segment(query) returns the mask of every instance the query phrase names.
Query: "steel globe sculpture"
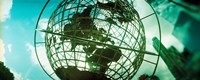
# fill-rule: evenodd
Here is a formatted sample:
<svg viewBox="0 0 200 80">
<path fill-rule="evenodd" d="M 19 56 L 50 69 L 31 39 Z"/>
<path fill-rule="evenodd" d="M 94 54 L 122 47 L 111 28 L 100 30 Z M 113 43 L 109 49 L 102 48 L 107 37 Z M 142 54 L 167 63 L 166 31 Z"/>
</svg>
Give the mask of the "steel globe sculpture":
<svg viewBox="0 0 200 80">
<path fill-rule="evenodd" d="M 146 44 L 144 27 L 140 17 L 137 11 L 133 8 L 133 4 L 131 2 L 124 0 L 67 0 L 63 0 L 57 7 L 51 15 L 50 19 L 49 17 L 47 28 L 44 30 L 39 30 L 45 33 L 45 38 L 44 36 L 46 53 L 49 62 L 55 74 L 62 80 L 115 80 L 123 80 L 132 79 L 137 72 L 141 64 L 142 64 L 146 48 Z"/>
</svg>

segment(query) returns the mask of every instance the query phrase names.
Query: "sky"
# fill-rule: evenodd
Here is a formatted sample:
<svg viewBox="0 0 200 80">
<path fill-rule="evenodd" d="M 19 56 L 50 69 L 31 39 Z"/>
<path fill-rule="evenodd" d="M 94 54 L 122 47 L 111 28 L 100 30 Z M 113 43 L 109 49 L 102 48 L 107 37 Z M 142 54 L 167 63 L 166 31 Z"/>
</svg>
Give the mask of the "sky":
<svg viewBox="0 0 200 80">
<path fill-rule="evenodd" d="M 0 32 L 1 32 L 0 39 L 0 61 L 3 61 L 8 68 L 14 73 L 15 79 L 16 80 L 51 80 L 51 78 L 43 71 L 38 62 L 35 54 L 34 47 L 34 36 L 35 28 L 38 16 L 46 1 L 44 0 L 0 0 Z M 163 23 L 160 25 L 165 25 L 162 27 L 163 33 L 162 31 L 162 36 L 164 36 L 162 42 L 168 47 L 172 45 L 173 44 L 180 44 L 171 34 L 173 29 L 173 25 L 172 25 L 163 19 L 159 18 L 161 23 Z M 40 29 L 44 29 L 48 20 L 48 18 L 52 12 L 59 0 L 51 0 L 51 1 L 42 17 L 40 21 L 39 26 Z M 170 72 L 168 70 L 162 59 L 161 59 L 159 63 L 158 71 L 157 71 L 156 75 L 158 75 L 161 79 L 162 80 L 166 79 L 170 80 L 174 79 Z M 153 51 L 151 40 L 153 34 L 158 34 L 151 31 L 152 28 L 146 26 L 154 26 L 156 25 L 148 21 L 155 18 L 150 18 L 145 21 L 143 21 L 146 31 L 147 42 L 151 42 L 150 43 L 146 45 L 151 48 L 147 49 L 148 50 Z M 45 54 L 39 54 L 44 60 L 44 65 L 46 65 L 45 69 L 47 69 L 47 72 L 52 72 L 52 71 L 48 65 L 47 59 Z M 149 73 L 148 68 L 144 67 L 148 64 L 142 64 L 143 67 L 141 71 L 141 75 L 144 72 Z M 45 53 L 44 48 L 44 46 L 38 46 L 37 49 L 40 52 Z M 180 50 L 178 51 L 181 51 L 183 47 L 182 45 L 176 45 L 174 46 Z M 139 11 L 141 17 L 146 15 L 146 13 L 142 11 Z M 140 6 L 136 8 L 137 9 L 141 9 L 141 4 Z M 170 38 L 172 40 L 167 40 Z M 148 56 L 145 57 L 148 59 Z M 139 76 L 139 73 L 138 75 L 135 76 Z M 41 37 L 43 36 L 42 34 Z"/>
<path fill-rule="evenodd" d="M 36 58 L 33 59 L 32 57 L 35 56 L 33 44 L 34 36 L 34 32 L 36 24 L 37 19 L 42 8 L 46 1 L 44 0 L 2 0 L 4 1 L 0 0 L 3 5 L 1 5 L 1 14 L 2 12 L 3 16 L 1 16 L 1 31 L 2 35 L 0 40 L 1 46 L 1 60 L 4 61 L 5 65 L 9 68 L 10 68 L 11 72 L 13 72 L 16 79 L 17 80 L 49 80 L 50 78 L 46 75 L 42 69 L 38 64 Z M 2 56 L 3 53 L 3 58 Z"/>
</svg>

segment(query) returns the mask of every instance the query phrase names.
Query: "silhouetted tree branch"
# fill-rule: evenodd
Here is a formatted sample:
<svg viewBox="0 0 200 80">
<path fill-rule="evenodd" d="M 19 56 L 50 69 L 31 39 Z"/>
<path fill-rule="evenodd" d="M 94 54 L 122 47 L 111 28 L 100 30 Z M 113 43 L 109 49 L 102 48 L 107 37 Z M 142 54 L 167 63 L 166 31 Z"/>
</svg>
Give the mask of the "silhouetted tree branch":
<svg viewBox="0 0 200 80">
<path fill-rule="evenodd" d="M 4 63 L 0 61 L 0 80 L 14 80 L 13 72 L 12 74 L 8 68 L 4 66 Z"/>
</svg>

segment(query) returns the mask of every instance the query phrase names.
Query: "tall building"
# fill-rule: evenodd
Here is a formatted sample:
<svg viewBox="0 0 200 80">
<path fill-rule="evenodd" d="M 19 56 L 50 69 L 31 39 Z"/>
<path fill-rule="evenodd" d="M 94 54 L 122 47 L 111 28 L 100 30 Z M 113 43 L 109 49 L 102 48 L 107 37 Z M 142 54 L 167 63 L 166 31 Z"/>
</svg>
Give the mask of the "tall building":
<svg viewBox="0 0 200 80">
<path fill-rule="evenodd" d="M 200 21 L 200 1 L 198 0 L 147 0 L 147 2 L 149 2 L 155 10 L 158 15 L 166 20 L 173 25 L 174 25 L 174 29 L 172 34 L 183 44 L 184 44 L 185 48 L 191 53 L 196 53 L 200 51 L 200 36 L 197 34 L 200 34 L 200 29 L 199 25 Z"/>
<path fill-rule="evenodd" d="M 174 47 L 168 48 L 170 49 L 165 48 L 165 46 L 157 39 L 159 38 L 154 37 L 153 40 L 153 46 L 155 49 L 160 55 L 163 60 L 166 64 L 169 69 L 176 79 L 181 79 L 186 75 L 186 71 L 184 69 L 184 64 L 181 60 L 180 54 L 178 52 Z"/>
</svg>

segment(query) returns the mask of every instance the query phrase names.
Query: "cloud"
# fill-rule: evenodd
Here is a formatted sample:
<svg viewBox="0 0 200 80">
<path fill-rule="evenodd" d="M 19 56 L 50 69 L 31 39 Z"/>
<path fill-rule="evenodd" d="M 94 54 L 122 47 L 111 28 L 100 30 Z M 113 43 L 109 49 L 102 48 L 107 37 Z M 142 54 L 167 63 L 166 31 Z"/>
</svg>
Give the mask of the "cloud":
<svg viewBox="0 0 200 80">
<path fill-rule="evenodd" d="M 38 45 L 36 49 L 37 49 L 38 55 L 38 57 L 43 67 L 47 72 L 47 73 L 52 74 L 53 73 L 53 69 L 51 67 L 47 58 L 45 46 L 43 45 Z M 26 46 L 28 51 L 31 53 L 31 57 L 32 61 L 34 64 L 39 66 L 39 63 L 36 55 L 35 50 L 33 46 L 34 45 L 29 44 L 31 43 L 26 43 L 26 45 L 24 46 Z M 55 74 L 51 76 L 55 77 L 54 78 L 54 79 L 58 79 L 58 78 Z"/>
<path fill-rule="evenodd" d="M 0 61 L 5 62 L 5 58 L 4 55 L 5 51 L 5 47 L 2 39 L 0 39 Z"/>
<path fill-rule="evenodd" d="M 37 59 L 36 56 L 34 48 L 30 43 L 26 43 L 27 50 L 31 53 L 31 58 L 33 63 L 35 64 L 39 64 Z"/>
<path fill-rule="evenodd" d="M 26 78 L 25 78 L 19 73 L 11 69 L 10 70 L 12 74 L 13 72 L 14 78 L 16 80 L 30 80 Z"/>
<path fill-rule="evenodd" d="M 46 18 L 44 18 L 40 20 L 38 25 L 39 27 L 38 28 L 39 30 L 46 29 L 48 24 L 48 19 Z M 43 37 L 44 39 L 45 33 L 42 32 L 41 35 L 42 39 Z"/>
<path fill-rule="evenodd" d="M 48 72 L 46 73 L 52 74 L 53 72 L 53 71 L 52 67 L 51 67 L 47 57 L 46 52 L 45 45 L 37 45 L 36 51 L 37 50 L 38 57 L 41 63 L 43 68 Z M 26 43 L 26 47 L 27 47 L 29 52 L 31 52 L 32 60 L 33 63 L 37 65 L 39 65 L 38 59 L 37 59 L 34 47 L 30 43 Z M 48 24 L 48 20 L 50 19 L 47 18 L 42 18 L 39 22 L 38 26 L 38 30 L 42 30 L 42 29 L 46 30 Z M 45 35 L 45 33 L 43 32 L 39 32 L 39 34 L 41 37 L 41 39 L 44 39 Z M 54 79 L 59 80 L 57 76 L 54 74 L 52 75 Z M 60 27 L 57 25 L 55 25 L 56 30 L 58 28 Z"/>
<path fill-rule="evenodd" d="M 0 0 L 0 22 L 4 22 L 5 20 L 10 18 L 10 11 L 12 7 L 13 2 L 12 4 L 13 1 L 11 0 Z"/>
<path fill-rule="evenodd" d="M 39 22 L 39 29 L 46 29 L 48 24 L 48 19 L 46 18 L 42 18 Z"/>
<path fill-rule="evenodd" d="M 21 74 L 16 72 L 12 70 L 10 71 L 13 73 L 15 80 L 21 80 L 22 79 L 22 75 Z"/>
<path fill-rule="evenodd" d="M 34 46 L 29 43 L 25 43 L 27 44 L 25 45 L 27 48 L 27 49 L 31 54 L 31 58 L 33 63 L 37 65 L 39 65 L 39 63 L 37 59 L 37 57 L 35 51 Z M 49 63 L 47 58 L 46 55 L 46 51 L 44 46 L 37 46 L 37 49 L 39 53 L 38 56 L 39 58 L 42 57 L 41 60 L 42 58 L 41 62 L 42 61 L 45 63 Z"/>
<path fill-rule="evenodd" d="M 39 22 L 38 26 L 38 30 L 46 30 L 46 29 L 48 25 L 48 20 L 50 19 L 46 18 L 42 18 Z M 57 24 L 53 26 L 55 30 L 59 30 L 60 28 L 61 27 Z M 45 33 L 44 32 L 40 32 L 40 35 L 43 39 L 45 35 Z"/>
<path fill-rule="evenodd" d="M 11 53 L 12 51 L 12 44 L 8 44 L 7 47 L 9 52 Z"/>
</svg>

